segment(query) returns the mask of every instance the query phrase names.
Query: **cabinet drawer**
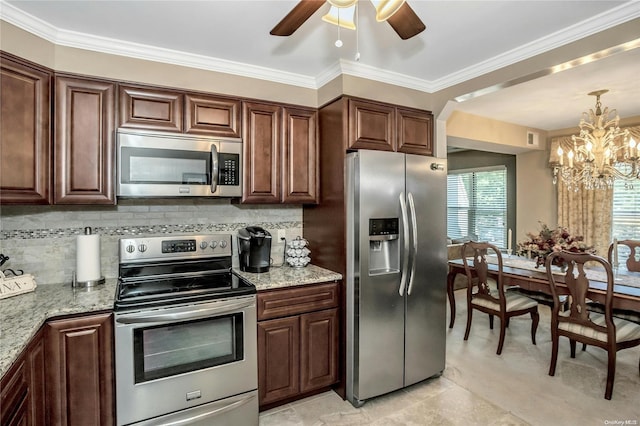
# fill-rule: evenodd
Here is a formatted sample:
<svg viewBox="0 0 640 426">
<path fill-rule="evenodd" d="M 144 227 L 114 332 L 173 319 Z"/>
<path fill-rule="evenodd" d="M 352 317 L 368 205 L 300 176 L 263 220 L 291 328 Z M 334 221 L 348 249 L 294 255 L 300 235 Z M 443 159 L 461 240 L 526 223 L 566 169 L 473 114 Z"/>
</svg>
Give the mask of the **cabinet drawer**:
<svg viewBox="0 0 640 426">
<path fill-rule="evenodd" d="M 272 290 L 258 293 L 257 298 L 258 320 L 262 320 L 292 315 L 324 309 L 332 308 L 338 306 L 339 294 L 338 282 L 333 283 L 318 284 L 278 290 Z"/>
</svg>

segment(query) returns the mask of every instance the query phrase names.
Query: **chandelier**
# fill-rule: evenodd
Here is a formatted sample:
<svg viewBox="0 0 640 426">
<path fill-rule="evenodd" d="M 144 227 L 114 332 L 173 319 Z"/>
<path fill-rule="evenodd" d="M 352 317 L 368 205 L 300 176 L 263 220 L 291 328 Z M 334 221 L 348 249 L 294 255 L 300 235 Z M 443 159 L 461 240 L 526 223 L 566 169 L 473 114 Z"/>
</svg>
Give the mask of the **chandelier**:
<svg viewBox="0 0 640 426">
<path fill-rule="evenodd" d="M 619 128 L 619 117 L 615 109 L 610 110 L 606 107 L 602 108 L 600 97 L 609 90 L 598 90 L 588 94 L 596 97 L 595 112 L 592 108 L 588 112 L 583 112 L 579 125 L 580 133 L 571 137 L 571 142 L 567 141 L 559 145 L 557 150 L 558 162 L 554 165 L 553 180 L 555 185 L 559 177 L 569 190 L 578 191 L 582 188 L 590 190 L 611 188 L 616 178 L 627 180 L 640 179 L 638 148 L 636 141 L 631 137 L 627 129 L 623 130 Z"/>
</svg>

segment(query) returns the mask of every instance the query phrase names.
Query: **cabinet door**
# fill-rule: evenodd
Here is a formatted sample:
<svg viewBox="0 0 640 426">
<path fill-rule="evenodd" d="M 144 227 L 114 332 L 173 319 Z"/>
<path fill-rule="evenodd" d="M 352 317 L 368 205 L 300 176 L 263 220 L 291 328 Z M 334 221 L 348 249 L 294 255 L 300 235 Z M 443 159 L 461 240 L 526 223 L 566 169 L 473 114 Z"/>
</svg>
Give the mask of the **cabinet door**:
<svg viewBox="0 0 640 426">
<path fill-rule="evenodd" d="M 300 327 L 299 318 L 297 316 L 258 322 L 258 380 L 259 400 L 260 406 L 273 402 L 295 395 L 299 393 L 299 361 Z"/>
<path fill-rule="evenodd" d="M 338 368 L 338 309 L 332 309 L 300 315 L 301 327 L 300 368 L 301 392 L 304 392 L 328 386 L 337 382 Z"/>
<path fill-rule="evenodd" d="M 282 202 L 287 203 L 318 203 L 318 160 L 317 115 L 316 110 L 284 108 L 284 133 L 282 141 Z"/>
<path fill-rule="evenodd" d="M 55 204 L 115 204 L 114 177 L 114 163 L 115 143 L 114 139 L 115 121 L 115 83 L 56 76 L 55 111 L 55 198 Z"/>
<path fill-rule="evenodd" d="M 43 426 L 47 424 L 46 419 L 46 406 L 45 377 L 45 344 L 42 329 L 31 342 L 27 354 L 27 359 L 29 374 L 29 416 L 31 420 L 31 425 L 36 426 Z"/>
<path fill-rule="evenodd" d="M 51 94 L 51 73 L 36 66 L 3 53 L 0 57 L 1 70 L 0 79 L 0 116 L 2 117 L 0 127 L 0 204 L 49 204 L 51 200 L 51 132 L 50 128 Z"/>
<path fill-rule="evenodd" d="M 46 384 L 48 399 L 49 425 L 114 425 L 113 329 L 112 314 L 106 313 L 74 318 L 50 321 L 46 323 L 46 357 L 47 361 Z"/>
<path fill-rule="evenodd" d="M 280 132 L 282 108 L 275 104 L 251 103 L 243 103 L 243 159 L 244 163 L 242 203 L 279 203 L 281 198 L 280 177 L 280 144 L 281 130 Z"/>
<path fill-rule="evenodd" d="M 351 99 L 348 104 L 349 122 L 349 137 L 347 149 L 368 149 L 390 151 L 395 151 L 396 145 L 395 108 L 390 105 Z"/>
<path fill-rule="evenodd" d="M 16 360 L 9 370 L 2 378 L 0 385 L 0 425 L 21 425 L 42 426 L 46 425 L 44 367 L 44 343 L 41 329 L 32 339 L 23 352 Z"/>
<path fill-rule="evenodd" d="M 21 355 L 14 363 L 8 372 L 2 378 L 0 390 L 0 424 L 29 424 L 22 422 L 28 418 L 29 390 L 28 375 L 28 366 L 25 360 L 25 356 Z"/>
<path fill-rule="evenodd" d="M 433 116 L 430 112 L 404 108 L 397 108 L 397 125 L 398 151 L 406 153 L 424 155 L 433 155 Z"/>
<path fill-rule="evenodd" d="M 173 91 L 169 91 L 151 88 L 121 85 L 119 91 L 120 117 L 120 127 L 173 132 L 183 132 L 183 94 Z"/>
<path fill-rule="evenodd" d="M 185 113 L 185 133 L 203 134 L 212 136 L 241 138 L 241 102 L 237 100 L 198 95 L 186 94 L 185 99 L 186 106 Z"/>
</svg>

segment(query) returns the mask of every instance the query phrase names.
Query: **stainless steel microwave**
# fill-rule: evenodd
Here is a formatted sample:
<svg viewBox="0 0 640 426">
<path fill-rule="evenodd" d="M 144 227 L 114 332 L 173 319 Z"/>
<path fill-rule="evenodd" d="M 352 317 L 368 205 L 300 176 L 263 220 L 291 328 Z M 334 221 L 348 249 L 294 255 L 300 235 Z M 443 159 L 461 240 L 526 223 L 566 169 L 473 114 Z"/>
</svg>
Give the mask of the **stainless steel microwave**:
<svg viewBox="0 0 640 426">
<path fill-rule="evenodd" d="M 117 134 L 117 195 L 123 197 L 242 197 L 242 140 L 237 139 L 131 130 L 119 130 Z"/>
</svg>

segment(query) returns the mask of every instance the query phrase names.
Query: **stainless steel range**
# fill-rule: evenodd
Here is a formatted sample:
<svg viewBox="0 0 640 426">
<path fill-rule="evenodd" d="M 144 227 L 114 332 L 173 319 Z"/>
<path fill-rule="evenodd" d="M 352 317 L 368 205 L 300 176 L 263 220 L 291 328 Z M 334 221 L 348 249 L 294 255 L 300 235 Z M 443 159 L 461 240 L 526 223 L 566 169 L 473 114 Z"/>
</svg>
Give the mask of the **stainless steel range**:
<svg viewBox="0 0 640 426">
<path fill-rule="evenodd" d="M 119 247 L 119 277 L 115 305 L 116 412 L 118 425 L 212 425 L 258 425 L 256 315 L 256 288 L 232 273 L 232 234 L 215 234 L 127 239 L 121 239 Z"/>
</svg>

